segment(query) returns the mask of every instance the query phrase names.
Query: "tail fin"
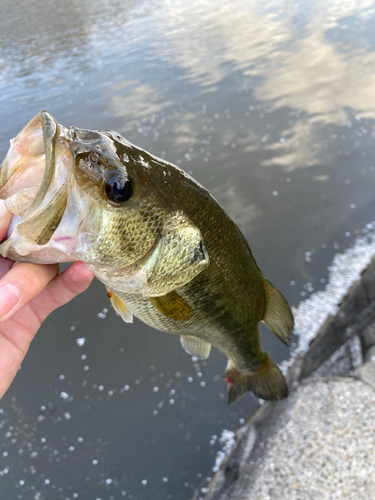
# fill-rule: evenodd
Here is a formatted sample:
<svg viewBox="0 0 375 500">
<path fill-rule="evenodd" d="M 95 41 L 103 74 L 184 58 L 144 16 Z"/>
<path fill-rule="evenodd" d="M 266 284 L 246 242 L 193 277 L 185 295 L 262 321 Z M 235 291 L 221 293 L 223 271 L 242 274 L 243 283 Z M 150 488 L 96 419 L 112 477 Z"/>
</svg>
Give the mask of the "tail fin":
<svg viewBox="0 0 375 500">
<path fill-rule="evenodd" d="M 267 305 L 265 314 L 263 320 L 262 320 L 271 331 L 284 343 L 289 346 L 294 327 L 294 319 L 288 303 L 282 295 L 269 281 L 264 278 L 264 282 L 267 300 Z"/>
<path fill-rule="evenodd" d="M 230 359 L 229 361 L 224 379 L 228 382 L 228 404 L 230 404 L 247 391 L 252 391 L 258 397 L 267 400 L 274 400 L 283 399 L 288 396 L 288 387 L 285 379 L 280 370 L 267 353 L 265 353 L 266 357 L 266 361 L 260 367 L 257 371 L 243 371 L 237 370 Z"/>
</svg>

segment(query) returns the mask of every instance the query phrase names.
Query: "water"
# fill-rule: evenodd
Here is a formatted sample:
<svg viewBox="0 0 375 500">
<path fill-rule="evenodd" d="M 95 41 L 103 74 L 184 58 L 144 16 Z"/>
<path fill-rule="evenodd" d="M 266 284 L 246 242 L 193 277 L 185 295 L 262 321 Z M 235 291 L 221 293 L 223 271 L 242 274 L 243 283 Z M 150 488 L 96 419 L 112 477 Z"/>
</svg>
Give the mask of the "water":
<svg viewBox="0 0 375 500">
<path fill-rule="evenodd" d="M 61 124 L 96 129 L 114 129 L 140 146 L 181 166 L 210 190 L 243 231 L 262 270 L 294 306 L 325 288 L 329 267 L 335 255 L 348 249 L 374 218 L 375 136 L 374 72 L 375 68 L 374 2 L 272 1 L 231 0 L 149 1 L 84 0 L 50 1 L 3 0 L 0 22 L 0 158 L 5 155 L 9 141 L 41 108 L 50 111 Z M 13 385 L 0 404 L 0 489 L 2 498 L 35 500 L 98 499 L 158 499 L 189 500 L 202 497 L 220 452 L 229 442 L 220 436 L 228 436 L 253 414 L 259 403 L 250 393 L 230 407 L 226 406 L 226 386 L 222 379 L 226 360 L 215 348 L 207 361 L 196 363 L 182 350 L 178 337 L 157 332 L 136 320 L 133 325 L 123 323 L 110 307 L 104 287 L 96 281 L 90 290 L 48 318 L 38 334 Z M 266 330 L 262 342 L 278 363 L 288 358 L 288 349 Z"/>
</svg>

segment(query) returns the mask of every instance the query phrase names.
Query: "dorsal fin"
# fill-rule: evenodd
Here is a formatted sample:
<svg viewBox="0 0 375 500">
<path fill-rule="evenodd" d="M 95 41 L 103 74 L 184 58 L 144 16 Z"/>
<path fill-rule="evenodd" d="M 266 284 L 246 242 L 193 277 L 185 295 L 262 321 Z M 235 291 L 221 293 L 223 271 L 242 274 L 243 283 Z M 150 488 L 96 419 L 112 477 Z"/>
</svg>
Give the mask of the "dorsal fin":
<svg viewBox="0 0 375 500">
<path fill-rule="evenodd" d="M 112 305 L 115 310 L 121 317 L 124 321 L 128 323 L 132 323 L 133 321 L 133 315 L 126 305 L 124 303 L 113 291 L 108 288 L 107 289 L 107 293 Z"/>
<path fill-rule="evenodd" d="M 289 306 L 285 299 L 279 291 L 267 280 L 263 277 L 266 293 L 267 302 L 265 316 L 262 320 L 271 331 L 283 342 L 289 346 L 294 327 L 294 319 Z"/>
<path fill-rule="evenodd" d="M 189 305 L 184 301 L 176 291 L 173 291 L 165 295 L 157 297 L 147 297 L 150 302 L 164 315 L 169 318 L 178 321 L 183 321 L 188 319 L 193 316 L 193 312 Z"/>
<path fill-rule="evenodd" d="M 180 337 L 181 343 L 185 350 L 191 355 L 196 357 L 200 359 L 207 359 L 209 356 L 211 348 L 211 344 L 192 336 L 186 335 L 181 335 Z"/>
</svg>

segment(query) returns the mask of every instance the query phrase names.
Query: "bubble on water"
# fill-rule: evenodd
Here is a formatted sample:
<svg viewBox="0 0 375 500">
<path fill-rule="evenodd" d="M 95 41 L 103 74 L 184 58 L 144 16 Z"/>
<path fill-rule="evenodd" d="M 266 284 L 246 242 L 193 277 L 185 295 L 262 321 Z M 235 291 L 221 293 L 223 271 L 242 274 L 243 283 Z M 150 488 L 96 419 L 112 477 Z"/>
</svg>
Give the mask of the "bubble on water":
<svg viewBox="0 0 375 500">
<path fill-rule="evenodd" d="M 273 197 L 274 196 L 277 196 L 278 194 L 278 190 L 277 192 L 276 190 L 272 192 Z"/>
<path fill-rule="evenodd" d="M 125 391 L 128 391 L 130 387 L 129 385 L 125 385 L 124 388 Z"/>
<path fill-rule="evenodd" d="M 60 374 L 62 375 L 59 376 L 59 380 L 61 381 L 65 379 L 65 375 Z"/>
<path fill-rule="evenodd" d="M 49 479 L 45 479 L 44 483 L 47 485 L 50 484 L 50 480 Z"/>
<path fill-rule="evenodd" d="M 88 371 L 89 370 L 89 366 L 86 365 L 83 369 L 85 370 L 83 371 Z"/>
<path fill-rule="evenodd" d="M 99 464 L 98 463 L 98 461 L 99 460 L 96 459 L 92 460 L 92 464 L 95 465 Z"/>
<path fill-rule="evenodd" d="M 163 477 L 163 479 L 162 479 L 164 483 L 168 482 L 168 478 L 167 477 Z"/>
<path fill-rule="evenodd" d="M 75 450 L 74 446 L 70 446 L 69 449 L 70 453 L 71 452 Z"/>
<path fill-rule="evenodd" d="M 69 412 L 65 412 L 64 414 L 64 418 L 67 420 L 71 419 L 71 416 Z"/>
<path fill-rule="evenodd" d="M 105 308 L 101 311 L 105 314 L 109 313 L 108 312 L 108 309 L 106 308 Z"/>
<path fill-rule="evenodd" d="M 153 389 L 153 393 L 154 391 L 155 393 L 159 391 L 159 387 L 155 386 Z"/>
<path fill-rule="evenodd" d="M 203 381 L 200 382 L 201 387 L 205 387 L 206 383 Z"/>
<path fill-rule="evenodd" d="M 39 455 L 37 451 L 33 451 L 30 455 L 30 458 L 37 458 L 38 456 Z"/>
<path fill-rule="evenodd" d="M 175 402 L 175 400 L 174 399 L 170 399 L 169 402 L 172 406 Z"/>
<path fill-rule="evenodd" d="M 22 487 L 25 483 L 25 479 L 24 481 L 23 479 L 19 481 L 19 483 Z"/>
<path fill-rule="evenodd" d="M 356 204 L 352 203 L 350 206 L 350 208 L 354 209 L 355 207 L 356 209 Z"/>
<path fill-rule="evenodd" d="M 106 478 L 106 484 L 109 485 L 112 483 L 112 479 L 108 478 L 107 480 Z"/>
<path fill-rule="evenodd" d="M 147 481 L 148 482 L 145 478 L 143 481 L 142 479 L 142 485 L 147 485 Z"/>
<path fill-rule="evenodd" d="M 8 456 L 8 452 L 6 451 L 3 452 L 3 457 L 7 457 Z"/>
<path fill-rule="evenodd" d="M 104 386 L 103 385 L 99 385 L 98 388 L 99 391 L 103 391 L 104 390 Z"/>
<path fill-rule="evenodd" d="M 74 331 L 75 330 L 75 326 L 70 326 L 69 330 L 70 328 L 70 331 Z"/>
<path fill-rule="evenodd" d="M 241 419 L 240 417 L 239 422 L 242 426 L 245 422 L 246 421 L 242 418 Z"/>
<path fill-rule="evenodd" d="M 63 391 L 60 393 L 60 397 L 65 400 L 69 398 L 69 394 Z"/>
<path fill-rule="evenodd" d="M 193 382 L 193 378 L 192 377 L 188 377 L 188 379 L 187 379 L 189 383 L 192 383 Z"/>
<path fill-rule="evenodd" d="M 82 437 L 78 437 L 78 442 L 81 443 L 83 442 L 83 438 Z"/>
<path fill-rule="evenodd" d="M 82 338 L 80 338 L 76 339 L 76 341 L 77 345 L 81 347 L 82 346 L 85 344 L 86 340 L 83 336 Z"/>
<path fill-rule="evenodd" d="M 84 360 L 88 357 L 84 354 L 82 355 L 81 356 L 81 360 Z"/>
</svg>

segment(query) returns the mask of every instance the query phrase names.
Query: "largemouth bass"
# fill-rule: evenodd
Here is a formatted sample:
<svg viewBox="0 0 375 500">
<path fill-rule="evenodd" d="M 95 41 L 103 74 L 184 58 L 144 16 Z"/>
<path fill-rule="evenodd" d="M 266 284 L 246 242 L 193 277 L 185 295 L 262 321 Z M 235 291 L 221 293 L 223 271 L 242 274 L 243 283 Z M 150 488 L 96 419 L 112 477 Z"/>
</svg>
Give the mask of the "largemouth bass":
<svg viewBox="0 0 375 500">
<path fill-rule="evenodd" d="M 133 314 L 156 329 L 180 335 L 182 345 L 188 353 L 199 358 L 208 358 L 212 344 L 229 358 L 224 378 L 228 382 L 229 404 L 250 389 L 258 397 L 269 400 L 284 398 L 288 393 L 286 381 L 276 364 L 262 348 L 259 327 L 261 320 L 283 343 L 289 343 L 293 329 L 293 316 L 285 299 L 262 274 L 244 237 L 236 225 L 204 187 L 179 168 L 137 147 L 114 131 L 95 131 L 62 126 L 47 112 L 41 111 L 15 138 L 0 168 L 0 196 L 13 215 L 6 239 L 0 246 L 1 256 L 24 262 L 49 263 L 83 261 L 106 286 L 112 305 L 126 322 L 132 322 Z"/>
</svg>

